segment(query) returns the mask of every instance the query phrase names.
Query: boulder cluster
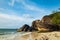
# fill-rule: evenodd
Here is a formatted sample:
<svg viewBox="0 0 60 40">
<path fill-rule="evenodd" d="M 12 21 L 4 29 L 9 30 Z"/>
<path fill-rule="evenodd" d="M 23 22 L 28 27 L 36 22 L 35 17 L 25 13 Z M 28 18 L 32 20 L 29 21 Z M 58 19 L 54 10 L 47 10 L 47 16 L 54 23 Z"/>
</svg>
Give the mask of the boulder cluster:
<svg viewBox="0 0 60 40">
<path fill-rule="evenodd" d="M 60 30 L 60 26 L 59 26 L 55 24 L 50 23 L 52 22 L 50 17 L 49 16 L 45 16 L 41 19 L 43 20 L 37 20 L 33 21 L 31 26 L 30 26 L 26 24 L 22 26 L 22 27 L 17 30 L 19 32 L 24 31 L 28 32 L 37 31 L 59 31 Z"/>
</svg>

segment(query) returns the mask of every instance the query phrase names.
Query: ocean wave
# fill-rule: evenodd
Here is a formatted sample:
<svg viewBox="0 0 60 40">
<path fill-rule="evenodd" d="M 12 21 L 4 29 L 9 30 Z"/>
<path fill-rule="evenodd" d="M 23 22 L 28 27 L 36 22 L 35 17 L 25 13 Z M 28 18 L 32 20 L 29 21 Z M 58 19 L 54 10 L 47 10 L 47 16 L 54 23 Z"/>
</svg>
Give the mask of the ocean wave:
<svg viewBox="0 0 60 40">
<path fill-rule="evenodd" d="M 7 32 L 3 33 L 0 33 L 1 35 L 0 36 L 0 40 L 14 40 L 14 39 L 17 35 L 21 35 L 25 33 L 21 32 L 14 32 L 16 33 L 13 32 L 9 33 L 11 32 L 5 33 Z"/>
</svg>

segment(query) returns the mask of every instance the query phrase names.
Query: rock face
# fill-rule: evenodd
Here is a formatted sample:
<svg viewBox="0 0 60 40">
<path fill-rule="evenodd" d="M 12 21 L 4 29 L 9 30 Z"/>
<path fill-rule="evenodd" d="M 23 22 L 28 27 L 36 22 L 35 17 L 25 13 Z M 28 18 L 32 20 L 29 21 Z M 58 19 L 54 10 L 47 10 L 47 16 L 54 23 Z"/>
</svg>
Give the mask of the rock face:
<svg viewBox="0 0 60 40">
<path fill-rule="evenodd" d="M 29 26 L 29 25 L 26 24 L 24 25 L 19 29 L 17 30 L 18 32 L 25 31 L 25 32 L 30 31 L 36 31 L 36 29 L 34 29 L 34 28 Z"/>
<path fill-rule="evenodd" d="M 46 24 L 51 24 L 52 21 L 50 16 L 44 16 L 41 21 L 42 22 Z"/>
<path fill-rule="evenodd" d="M 55 31 L 59 30 L 59 26 L 55 24 L 50 24 L 39 21 L 41 20 L 37 20 L 32 22 L 32 27 L 38 30 L 39 31 Z"/>
<path fill-rule="evenodd" d="M 44 31 L 49 30 L 45 27 L 46 26 L 41 24 L 43 24 L 40 20 L 36 20 L 32 22 L 32 27 L 38 30 L 39 31 Z"/>
<path fill-rule="evenodd" d="M 36 20 L 32 22 L 32 26 L 33 28 L 38 29 L 39 26 L 40 28 L 40 20 Z"/>
</svg>

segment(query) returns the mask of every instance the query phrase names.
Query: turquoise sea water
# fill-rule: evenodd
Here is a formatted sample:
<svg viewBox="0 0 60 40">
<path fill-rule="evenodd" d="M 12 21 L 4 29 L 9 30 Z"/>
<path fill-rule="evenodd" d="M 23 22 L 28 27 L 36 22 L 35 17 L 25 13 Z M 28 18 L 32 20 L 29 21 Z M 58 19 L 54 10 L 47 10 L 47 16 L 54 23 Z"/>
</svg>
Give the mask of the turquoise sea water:
<svg viewBox="0 0 60 40">
<path fill-rule="evenodd" d="M 19 32 L 15 31 L 18 29 L 0 29 L 0 40 L 14 40 L 14 38 L 18 35 L 20 35 L 24 32 Z"/>
<path fill-rule="evenodd" d="M 18 29 L 0 29 L 0 35 L 3 35 L 10 34 L 18 32 L 16 30 Z"/>
<path fill-rule="evenodd" d="M 17 29 L 0 29 L 0 40 L 18 40 L 17 38 L 18 38 L 24 35 L 23 35 L 30 34 L 30 32 L 17 32 Z M 20 40 L 20 39 L 19 40 Z"/>
</svg>

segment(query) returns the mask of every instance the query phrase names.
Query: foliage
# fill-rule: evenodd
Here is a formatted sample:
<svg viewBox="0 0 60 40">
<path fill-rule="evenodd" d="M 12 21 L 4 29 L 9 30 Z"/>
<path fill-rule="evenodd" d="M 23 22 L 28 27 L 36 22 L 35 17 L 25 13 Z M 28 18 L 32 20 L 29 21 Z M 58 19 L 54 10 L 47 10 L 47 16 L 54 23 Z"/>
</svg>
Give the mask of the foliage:
<svg viewBox="0 0 60 40">
<path fill-rule="evenodd" d="M 60 24 L 60 12 L 55 12 L 49 15 L 51 17 L 53 25 L 54 24 Z"/>
</svg>

